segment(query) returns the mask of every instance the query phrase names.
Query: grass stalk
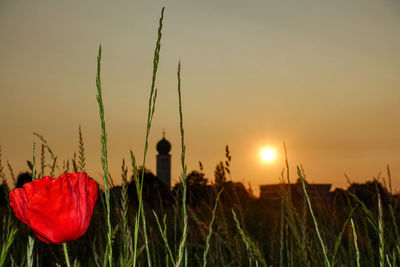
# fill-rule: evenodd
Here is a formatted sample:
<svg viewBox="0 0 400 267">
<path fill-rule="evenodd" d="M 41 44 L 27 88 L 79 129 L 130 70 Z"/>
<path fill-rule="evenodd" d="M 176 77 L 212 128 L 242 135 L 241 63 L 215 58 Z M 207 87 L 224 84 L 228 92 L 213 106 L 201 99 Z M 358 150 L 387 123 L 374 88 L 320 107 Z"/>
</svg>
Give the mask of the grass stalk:
<svg viewBox="0 0 400 267">
<path fill-rule="evenodd" d="M 335 264 L 336 257 L 341 243 L 342 238 L 347 226 L 348 222 L 350 221 L 355 210 L 355 208 L 353 207 L 350 212 L 346 220 L 343 225 L 340 233 L 335 243 L 334 251 L 331 262 L 332 264 L 333 267 Z"/>
<path fill-rule="evenodd" d="M 283 144 L 285 157 L 286 174 L 286 178 L 288 186 L 288 190 L 284 192 L 283 201 L 284 204 L 288 229 L 291 231 L 287 232 L 286 239 L 290 239 L 290 247 L 286 246 L 289 252 L 287 250 L 288 260 L 288 265 L 289 263 L 293 266 L 294 257 L 293 253 L 295 252 L 293 245 L 293 237 L 295 240 L 297 246 L 301 249 L 297 252 L 304 266 L 310 266 L 308 259 L 307 253 L 307 249 L 299 233 L 297 222 L 299 217 L 295 207 L 294 207 L 292 199 L 291 185 L 290 176 L 290 170 L 287 149 L 285 141 Z M 292 235 L 289 235 L 290 232 Z"/>
<path fill-rule="evenodd" d="M 40 159 L 41 167 L 41 171 L 40 176 L 44 176 L 45 174 L 45 166 L 46 168 L 45 159 L 45 146 L 42 142 L 41 146 L 41 150 L 40 152 L 41 154 Z"/>
<path fill-rule="evenodd" d="M 354 245 L 356 252 L 356 261 L 357 267 L 360 267 L 360 254 L 357 241 L 357 235 L 354 223 L 352 218 L 350 219 L 353 235 Z"/>
<path fill-rule="evenodd" d="M 287 143 L 283 142 L 285 157 L 286 172 L 286 176 L 288 184 L 288 189 L 289 201 L 291 198 L 291 192 L 290 181 L 290 177 L 289 172 L 290 174 L 289 166 L 287 150 L 286 144 Z"/>
<path fill-rule="evenodd" d="M 394 226 L 396 241 L 395 240 L 396 244 L 395 246 L 396 248 L 397 254 L 400 258 L 400 238 L 398 226 L 395 214 L 392 203 L 393 203 L 392 184 L 391 173 L 389 165 L 387 165 L 387 173 L 389 182 L 389 186 L 390 194 L 391 198 L 389 204 L 389 209 L 392 220 L 393 226 Z M 395 261 L 395 256 L 394 259 Z"/>
<path fill-rule="evenodd" d="M 33 250 L 35 241 L 29 233 L 28 237 L 27 248 L 27 265 L 28 267 L 32 267 L 34 258 L 33 257 Z M 36 162 L 36 145 L 34 141 L 33 146 L 32 167 L 32 180 L 33 182 L 36 178 L 36 166 L 35 168 Z"/>
<path fill-rule="evenodd" d="M 232 212 L 234 220 L 236 224 L 236 226 L 244 242 L 249 253 L 251 258 L 255 256 L 256 258 L 256 263 L 258 266 L 257 259 L 258 259 L 263 266 L 267 266 L 267 265 L 259 250 L 255 244 L 244 232 L 241 226 L 240 227 L 240 223 L 237 218 L 236 214 L 232 208 Z"/>
<path fill-rule="evenodd" d="M 346 192 L 361 206 L 361 210 L 367 215 L 367 220 L 371 225 L 374 229 L 375 231 L 379 231 L 378 228 L 376 221 L 376 217 L 374 215 L 367 207 L 354 193 L 349 190 Z"/>
<path fill-rule="evenodd" d="M 155 217 L 157 225 L 160 231 L 160 233 L 164 242 L 165 247 L 167 251 L 166 264 L 168 267 L 168 261 L 171 261 L 172 264 L 175 265 L 174 260 L 174 258 L 168 242 L 167 235 L 166 219 L 166 215 L 165 214 L 163 220 L 163 224 L 164 226 L 162 227 L 159 221 L 159 219 L 156 212 L 153 209 L 153 213 Z"/>
<path fill-rule="evenodd" d="M 112 260 L 112 233 L 110 217 L 110 195 L 108 171 L 107 150 L 107 138 L 105 126 L 104 108 L 103 104 L 101 86 L 100 71 L 101 73 L 101 54 L 102 48 L 100 44 L 99 48 L 97 60 L 97 73 L 96 78 L 97 96 L 97 100 L 99 107 L 99 112 L 101 123 L 101 149 L 102 155 L 101 159 L 103 170 L 104 176 L 103 174 L 103 179 L 105 190 L 106 209 L 107 231 L 107 244 L 105 258 L 104 263 L 106 264 L 108 262 L 110 267 L 113 265 Z"/>
<path fill-rule="evenodd" d="M 210 246 L 210 241 L 213 231 L 213 229 L 212 229 L 215 218 L 216 211 L 220 196 L 223 190 L 224 189 L 220 190 L 215 201 L 215 204 L 212 213 L 212 215 L 209 227 L 208 233 L 206 238 L 206 242 L 205 249 L 203 253 L 203 267 L 206 267 L 207 263 L 207 256 Z"/>
<path fill-rule="evenodd" d="M 384 243 L 384 237 L 383 218 L 383 214 L 382 208 L 381 197 L 379 191 L 377 192 L 378 198 L 378 226 L 379 232 L 378 230 L 379 236 L 379 258 L 380 266 L 383 267 L 385 263 L 384 250 L 385 250 Z"/>
<path fill-rule="evenodd" d="M 7 165 L 10 173 L 11 178 L 13 182 L 14 187 L 15 187 L 17 182 L 15 177 L 13 169 L 10 163 L 7 161 Z"/>
<path fill-rule="evenodd" d="M 126 264 L 132 251 L 131 234 L 129 229 L 128 220 L 128 193 L 127 174 L 128 170 L 125 164 L 125 160 L 122 161 L 121 171 L 122 171 L 121 175 L 123 183 L 122 184 L 122 199 L 121 203 L 122 215 L 122 229 L 123 247 L 121 255 L 121 257 L 123 265 L 127 265 Z"/>
<path fill-rule="evenodd" d="M 185 151 L 186 149 L 184 141 L 183 117 L 182 107 L 181 94 L 181 80 L 180 76 L 181 70 L 181 64 L 179 61 L 178 66 L 177 76 L 178 80 L 178 87 L 179 107 L 180 123 L 181 145 L 181 165 L 182 169 L 181 180 L 183 196 L 182 197 L 182 206 L 183 212 L 182 210 L 183 222 L 183 231 L 181 240 L 179 245 L 178 254 L 177 260 L 175 265 L 179 267 L 182 261 L 183 255 L 185 250 L 185 246 L 188 230 L 188 217 L 186 207 L 186 175 L 187 167 L 185 163 Z"/>
<path fill-rule="evenodd" d="M 45 176 L 44 171 L 46 167 L 50 167 L 51 169 L 51 171 L 50 176 L 54 176 L 55 168 L 58 167 L 56 163 L 57 161 L 57 157 L 56 157 L 48 144 L 47 140 L 41 135 L 39 133 L 33 132 L 33 135 L 38 138 L 41 142 L 41 159 L 40 157 L 41 165 L 41 172 L 39 175 L 39 177 L 43 177 Z M 50 155 L 51 158 L 53 163 L 51 164 L 46 165 L 45 163 L 46 161 L 45 154 L 45 150 L 47 150 Z"/>
<path fill-rule="evenodd" d="M 391 262 L 390 261 L 389 257 L 386 253 L 386 261 L 388 266 L 391 267 L 393 266 Z"/>
<path fill-rule="evenodd" d="M 14 240 L 15 235 L 18 229 L 14 228 L 10 230 L 12 231 L 8 231 L 8 236 L 7 234 L 6 242 L 2 245 L 0 257 L 0 267 L 4 266 L 5 260 L 9 249 Z"/>
<path fill-rule="evenodd" d="M 133 251 L 133 266 L 136 266 L 137 252 L 138 237 L 139 233 L 140 222 L 140 218 L 142 201 L 140 184 L 138 176 L 138 171 L 136 165 L 136 161 L 134 156 L 132 150 L 130 152 L 131 158 L 131 162 L 133 169 L 134 180 L 136 188 L 139 205 L 137 214 L 135 218 L 134 232 Z"/>
<path fill-rule="evenodd" d="M 85 166 L 86 168 L 85 157 L 85 153 L 84 142 L 82 133 L 80 124 L 79 127 L 79 171 L 82 172 L 86 172 Z"/>
<path fill-rule="evenodd" d="M 32 267 L 33 265 L 34 258 L 33 255 L 33 250 L 35 241 L 30 234 L 29 236 L 28 234 L 27 251 L 27 267 Z"/>
<path fill-rule="evenodd" d="M 325 262 L 326 266 L 328 267 L 332 266 L 331 265 L 328 258 L 327 251 L 326 247 L 322 238 L 319 230 L 318 223 L 314 214 L 309 196 L 308 195 L 305 183 L 302 172 L 298 166 L 297 167 L 297 172 L 302 184 L 304 193 L 306 198 L 307 202 L 313 221 L 318 238 L 322 249 Z"/>
<path fill-rule="evenodd" d="M 0 178 L 3 183 L 5 182 L 5 180 L 4 167 L 2 165 L 2 156 L 1 145 L 0 148 Z"/>
<path fill-rule="evenodd" d="M 36 162 L 36 145 L 34 141 L 33 146 L 33 156 L 32 160 L 33 158 L 32 165 L 32 180 L 33 182 L 36 178 L 36 166 L 35 168 Z"/>
<path fill-rule="evenodd" d="M 163 7 L 161 11 L 161 15 L 159 21 L 159 25 L 157 33 L 157 38 L 155 52 L 154 50 L 153 65 L 152 80 L 151 84 L 149 100 L 148 107 L 148 111 L 146 131 L 145 144 L 143 160 L 143 169 L 140 181 L 140 185 L 138 193 L 139 203 L 139 215 L 136 219 L 142 219 L 143 233 L 144 234 L 146 251 L 148 264 L 149 267 L 151 266 L 151 256 L 149 248 L 144 210 L 142 198 L 142 191 L 143 187 L 144 173 L 146 158 L 148 147 L 148 140 L 155 108 L 155 104 L 157 96 L 157 89 L 155 88 L 155 84 L 159 62 L 161 43 L 163 20 L 164 12 L 165 8 Z M 137 233 L 135 230 L 135 252 L 137 245 Z M 136 257 L 136 254 L 133 256 Z"/>
</svg>

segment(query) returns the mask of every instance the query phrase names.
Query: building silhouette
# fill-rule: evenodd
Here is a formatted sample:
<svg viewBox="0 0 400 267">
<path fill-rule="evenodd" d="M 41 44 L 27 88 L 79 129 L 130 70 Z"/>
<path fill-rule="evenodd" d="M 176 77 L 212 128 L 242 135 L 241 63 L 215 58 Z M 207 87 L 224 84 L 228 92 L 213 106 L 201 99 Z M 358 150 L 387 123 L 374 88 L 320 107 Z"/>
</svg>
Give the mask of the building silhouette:
<svg viewBox="0 0 400 267">
<path fill-rule="evenodd" d="M 156 148 L 158 152 L 158 155 L 156 156 L 157 164 L 156 168 L 157 174 L 157 176 L 170 190 L 171 186 L 171 156 L 169 153 L 171 149 L 171 145 L 169 141 L 165 139 L 165 132 L 163 132 L 163 137 L 157 144 Z"/>
<path fill-rule="evenodd" d="M 283 192 L 290 190 L 292 194 L 296 194 L 298 196 L 303 199 L 305 198 L 303 187 L 299 179 L 296 183 L 288 184 L 283 183 L 279 184 L 260 185 L 260 199 L 269 200 L 281 200 L 282 196 L 283 196 Z M 306 182 L 306 189 L 308 194 L 310 198 L 320 200 L 328 201 L 331 196 L 331 184 L 311 184 Z"/>
</svg>

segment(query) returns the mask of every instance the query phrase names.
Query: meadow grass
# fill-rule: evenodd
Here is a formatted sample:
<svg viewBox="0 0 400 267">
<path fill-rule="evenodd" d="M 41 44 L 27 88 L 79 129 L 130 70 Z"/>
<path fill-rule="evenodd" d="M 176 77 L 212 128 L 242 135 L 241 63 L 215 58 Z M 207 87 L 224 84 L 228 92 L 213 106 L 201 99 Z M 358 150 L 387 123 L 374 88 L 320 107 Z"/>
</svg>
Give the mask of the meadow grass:
<svg viewBox="0 0 400 267">
<path fill-rule="evenodd" d="M 159 63 L 164 13 L 164 7 L 161 12 L 157 33 L 148 106 L 143 164 L 139 167 L 131 149 L 130 157 L 133 178 L 129 178 L 129 168 L 123 158 L 121 166 L 122 186 L 114 186 L 108 170 L 107 137 L 101 82 L 101 64 L 102 46 L 98 50 L 96 84 L 101 129 L 100 137 L 104 190 L 100 192 L 88 232 L 77 240 L 61 246 L 46 244 L 36 240 L 29 228 L 16 219 L 8 203 L 8 191 L 18 184 L 12 166 L 7 162 L 13 186 L 7 186 L 0 146 L 0 176 L 3 194 L 0 200 L 1 219 L 0 236 L 0 266 L 146 266 L 353 266 L 397 266 L 400 259 L 400 243 L 397 219 L 400 214 L 400 197 L 392 192 L 392 178 L 389 165 L 387 169 L 388 187 L 375 180 L 361 185 L 350 183 L 348 190 L 336 190 L 329 201 L 309 194 L 307 181 L 303 167 L 297 167 L 298 182 L 302 188 L 301 192 L 291 191 L 291 182 L 287 149 L 284 142 L 285 167 L 281 175 L 281 186 L 278 201 L 267 201 L 256 197 L 240 183 L 233 182 L 231 170 L 231 157 L 228 146 L 225 147 L 225 160 L 217 164 L 214 182 L 206 182 L 200 163 L 200 172 L 187 172 L 181 84 L 181 62 L 178 63 L 177 76 L 181 146 L 181 168 L 180 182 L 173 188 L 168 201 L 159 198 L 155 191 L 150 194 L 146 191 L 146 159 L 149 143 L 149 137 L 157 99 L 156 77 Z M 68 171 L 72 166 L 72 171 L 86 171 L 84 140 L 81 125 L 78 129 L 78 151 L 72 159 L 64 160 L 61 169 L 58 158 L 42 135 L 34 133 L 39 142 L 38 164 L 36 158 L 36 141 L 33 145 L 33 160 L 28 163 L 32 180 L 48 175 L 53 176 Z M 37 171 L 36 164 L 40 165 Z"/>
</svg>

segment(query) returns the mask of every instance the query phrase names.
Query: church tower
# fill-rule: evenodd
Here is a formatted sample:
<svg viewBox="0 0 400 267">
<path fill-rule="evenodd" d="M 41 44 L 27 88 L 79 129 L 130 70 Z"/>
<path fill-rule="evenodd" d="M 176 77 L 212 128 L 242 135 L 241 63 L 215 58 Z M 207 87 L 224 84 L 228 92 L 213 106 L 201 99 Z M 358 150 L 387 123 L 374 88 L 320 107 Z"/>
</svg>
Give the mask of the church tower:
<svg viewBox="0 0 400 267">
<path fill-rule="evenodd" d="M 171 145 L 170 142 L 165 139 L 165 132 L 163 132 L 163 138 L 158 142 L 156 147 L 158 152 L 158 155 L 156 156 L 157 162 L 157 176 L 170 190 L 171 182 L 171 156 L 169 153 L 171 149 Z"/>
</svg>

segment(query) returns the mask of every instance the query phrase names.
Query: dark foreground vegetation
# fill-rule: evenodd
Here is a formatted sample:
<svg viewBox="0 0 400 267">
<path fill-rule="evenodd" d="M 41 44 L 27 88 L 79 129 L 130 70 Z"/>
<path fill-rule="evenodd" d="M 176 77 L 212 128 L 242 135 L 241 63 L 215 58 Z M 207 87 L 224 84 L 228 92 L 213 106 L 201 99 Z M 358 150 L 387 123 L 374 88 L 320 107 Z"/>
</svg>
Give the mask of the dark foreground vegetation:
<svg viewBox="0 0 400 267">
<path fill-rule="evenodd" d="M 231 182 L 229 166 L 222 163 L 217 166 L 212 184 L 201 170 L 189 172 L 186 179 L 187 191 L 188 232 L 184 257 L 188 266 L 202 266 L 206 260 L 208 266 L 253 266 L 266 264 L 270 266 L 321 266 L 325 264 L 324 254 L 305 195 L 301 192 L 288 192 L 286 187 L 282 186 L 279 199 L 274 200 L 257 198 L 241 183 Z M 336 189 L 327 200 L 314 196 L 310 199 L 320 235 L 326 249 L 327 258 L 332 266 L 358 266 L 377 266 L 381 264 L 395 267 L 400 260 L 397 221 L 400 215 L 399 204 L 400 198 L 376 180 L 372 180 L 363 184 L 351 184 L 346 190 Z M 182 215 L 182 184 L 176 184 L 170 192 L 155 175 L 146 170 L 144 174 L 143 195 L 149 246 L 152 266 L 173 266 L 169 253 L 177 255 L 184 224 Z M 135 220 L 138 210 L 138 203 L 136 187 L 133 176 L 121 186 L 115 186 L 110 189 L 111 213 L 113 258 L 114 266 L 125 265 L 122 260 L 133 252 L 132 242 Z M 68 243 L 69 257 L 81 266 L 104 266 L 105 247 L 107 240 L 106 212 L 104 192 L 101 190 L 88 231 L 80 239 Z M 27 245 L 31 230 L 14 216 L 8 204 L 8 185 L 3 183 L 1 189 L 1 243 L 4 249 L 9 231 L 16 226 L 18 230 L 8 251 L 4 266 L 26 266 L 28 254 Z M 31 256 L 33 260 L 33 266 L 49 266 L 64 265 L 65 261 L 61 245 L 48 245 L 36 239 Z M 147 265 L 144 234 L 139 232 L 137 264 L 141 266 Z M 19 175 L 16 179 L 16 187 L 31 180 L 32 174 L 28 172 Z M 126 167 L 121 176 L 127 177 Z M 207 247 L 208 253 L 204 255 Z"/>
</svg>

